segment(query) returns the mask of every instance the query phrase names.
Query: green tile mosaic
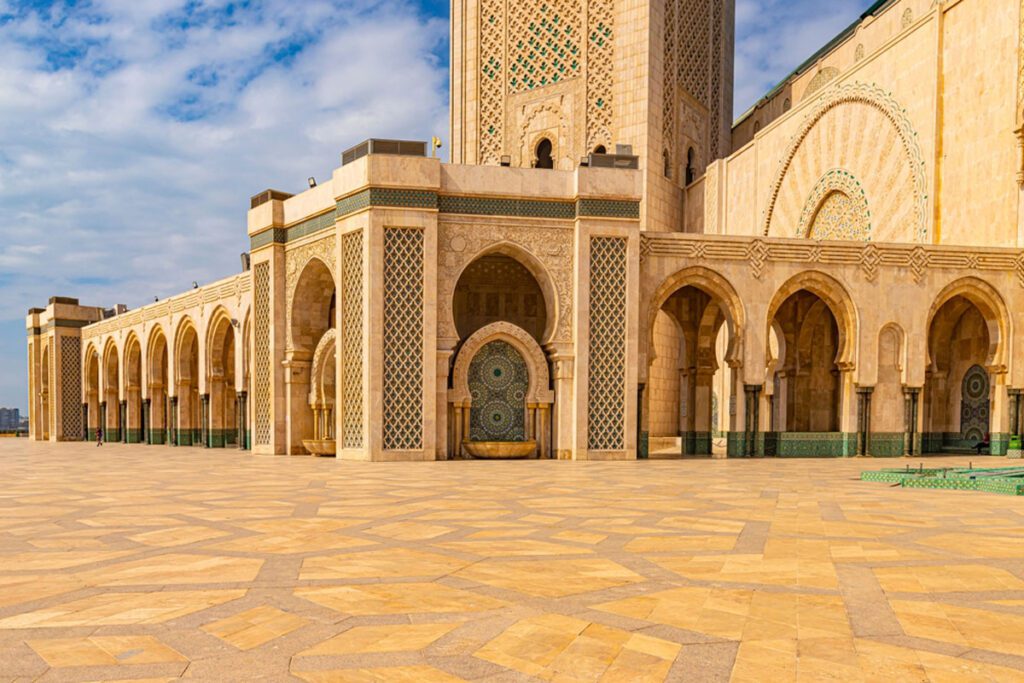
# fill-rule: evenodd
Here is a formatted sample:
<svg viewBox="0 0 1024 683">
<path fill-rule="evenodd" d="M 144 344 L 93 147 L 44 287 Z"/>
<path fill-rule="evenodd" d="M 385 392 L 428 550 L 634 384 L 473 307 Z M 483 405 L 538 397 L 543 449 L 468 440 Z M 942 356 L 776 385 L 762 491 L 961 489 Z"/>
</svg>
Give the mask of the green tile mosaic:
<svg viewBox="0 0 1024 683">
<path fill-rule="evenodd" d="M 737 458 L 746 457 L 746 434 L 743 432 L 726 432 L 727 452 L 727 457 L 732 458 Z"/>
<path fill-rule="evenodd" d="M 926 469 L 922 467 L 914 468 L 909 466 L 905 468 L 861 472 L 861 479 L 865 481 L 897 484 L 907 488 L 917 488 L 976 491 L 1017 496 L 1024 495 L 1024 468 L 1015 467 L 1005 468 L 986 468 L 968 469 L 962 468 Z"/>
<path fill-rule="evenodd" d="M 438 207 L 441 212 L 474 215 L 498 215 L 571 220 L 575 218 L 575 209 L 572 202 L 498 198 L 486 197 L 447 196 L 443 195 L 438 198 Z"/>
<path fill-rule="evenodd" d="M 825 433 L 803 432 L 777 432 L 776 437 L 777 441 L 776 452 L 777 457 L 849 457 L 856 454 L 856 433 L 829 432 Z"/>
<path fill-rule="evenodd" d="M 877 457 L 898 457 L 903 456 L 905 436 L 903 432 L 884 433 L 878 432 L 874 432 L 869 435 L 868 448 L 868 454 Z"/>
<path fill-rule="evenodd" d="M 637 449 L 637 459 L 648 459 L 650 451 L 649 448 L 649 431 L 641 431 L 639 435 L 639 441 Z"/>
<path fill-rule="evenodd" d="M 250 250 L 254 251 L 262 247 L 272 244 L 285 244 L 287 237 L 287 230 L 283 228 L 272 228 L 253 235 L 250 239 Z"/>
<path fill-rule="evenodd" d="M 288 242 L 299 239 L 306 236 L 311 235 L 334 226 L 338 215 L 333 210 L 300 222 L 286 229 L 286 236 L 285 241 Z"/>
<path fill-rule="evenodd" d="M 631 219 L 639 219 L 640 209 L 639 202 L 623 200 L 579 199 L 577 203 L 576 212 L 578 217 L 597 217 Z"/>
<path fill-rule="evenodd" d="M 708 456 L 712 455 L 712 436 L 710 432 L 704 432 L 688 431 L 681 433 L 683 455 Z"/>
<path fill-rule="evenodd" d="M 339 217 L 360 211 L 371 206 L 371 197 L 370 192 L 368 189 L 343 198 L 336 203 L 336 212 Z"/>
</svg>

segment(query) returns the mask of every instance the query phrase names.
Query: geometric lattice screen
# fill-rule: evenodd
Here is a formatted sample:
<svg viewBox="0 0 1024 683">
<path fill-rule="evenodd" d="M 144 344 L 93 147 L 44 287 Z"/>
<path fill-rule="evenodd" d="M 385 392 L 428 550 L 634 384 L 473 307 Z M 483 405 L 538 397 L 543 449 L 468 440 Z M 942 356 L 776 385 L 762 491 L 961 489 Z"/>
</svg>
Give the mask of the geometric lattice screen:
<svg viewBox="0 0 1024 683">
<path fill-rule="evenodd" d="M 272 414 L 270 342 L 270 265 L 268 261 L 253 265 L 254 355 L 253 380 L 253 406 L 254 410 L 253 441 L 256 445 L 271 445 L 272 424 L 271 420 Z"/>
<path fill-rule="evenodd" d="M 363 261 L 362 251 L 363 245 L 362 230 L 346 233 L 341 239 L 341 283 L 342 303 L 341 307 L 342 381 L 342 447 L 347 448 L 361 448 L 363 444 Z"/>
<path fill-rule="evenodd" d="M 66 440 L 79 440 L 82 436 L 81 353 L 81 345 L 79 337 L 61 336 L 60 348 L 61 396 L 62 420 L 61 437 Z"/>
<path fill-rule="evenodd" d="M 387 227 L 384 232 L 384 320 L 383 349 L 383 447 L 387 450 L 410 450 L 423 448 L 423 321 L 424 271 L 423 267 L 424 235 L 422 229 Z"/>
<path fill-rule="evenodd" d="M 592 237 L 590 247 L 590 291 L 588 411 L 588 448 L 592 450 L 621 450 L 625 448 L 625 418 L 626 318 L 627 242 L 625 238 Z"/>
<path fill-rule="evenodd" d="M 585 4 L 576 0 L 480 0 L 478 14 L 478 97 L 479 163 L 495 163 L 516 141 L 503 139 L 509 97 L 576 79 L 583 74 L 583 66 L 587 65 L 585 89 L 586 105 L 585 133 L 588 146 L 611 143 L 614 19 L 614 0 L 593 0 Z"/>
</svg>

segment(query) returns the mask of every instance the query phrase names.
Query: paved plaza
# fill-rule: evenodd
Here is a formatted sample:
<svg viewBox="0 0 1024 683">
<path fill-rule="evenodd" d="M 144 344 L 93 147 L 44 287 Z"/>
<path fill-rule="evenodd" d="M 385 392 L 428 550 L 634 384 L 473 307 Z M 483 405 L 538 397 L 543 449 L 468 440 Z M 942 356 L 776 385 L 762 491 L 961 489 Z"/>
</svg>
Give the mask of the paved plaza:
<svg viewBox="0 0 1024 683">
<path fill-rule="evenodd" d="M 0 450 L 0 681 L 172 680 L 437 681 L 788 681 L 1024 681 L 1024 499 L 974 493 L 907 490 L 857 480 L 860 470 L 904 460 L 706 460 L 599 463 L 554 461 L 363 464 L 305 457 L 261 457 L 233 450 L 45 443 L 3 439 Z M 928 462 L 966 464 L 966 457 Z"/>
</svg>

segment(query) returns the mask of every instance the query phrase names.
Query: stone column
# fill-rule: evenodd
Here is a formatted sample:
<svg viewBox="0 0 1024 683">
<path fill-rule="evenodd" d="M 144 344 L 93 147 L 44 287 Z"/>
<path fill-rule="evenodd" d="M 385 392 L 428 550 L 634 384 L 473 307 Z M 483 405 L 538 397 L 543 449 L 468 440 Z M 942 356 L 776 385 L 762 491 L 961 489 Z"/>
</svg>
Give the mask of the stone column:
<svg viewBox="0 0 1024 683">
<path fill-rule="evenodd" d="M 247 441 L 247 391 L 238 391 L 237 396 L 236 407 L 238 415 L 236 423 L 238 427 L 238 448 L 241 450 L 247 450 L 248 446 Z"/>
<path fill-rule="evenodd" d="M 121 399 L 118 416 L 118 433 L 120 442 L 125 444 L 128 442 L 127 435 L 127 401 Z"/>
<path fill-rule="evenodd" d="M 178 397 L 173 395 L 170 399 L 170 417 L 169 421 L 170 429 L 170 444 L 177 447 L 179 443 L 178 424 L 179 426 L 178 405 Z"/>
<path fill-rule="evenodd" d="M 1009 420 L 1010 436 L 1019 435 L 1020 431 L 1020 398 L 1022 389 L 1008 388 L 1007 392 L 1009 399 L 1008 403 L 1009 413 Z"/>
<path fill-rule="evenodd" d="M 905 422 L 904 445 L 904 456 L 918 455 L 915 443 L 916 439 L 918 418 L 918 400 L 921 389 L 917 387 L 904 387 Z"/>
<path fill-rule="evenodd" d="M 870 447 L 869 442 L 870 436 L 870 403 L 871 397 L 874 387 L 864 386 L 859 386 L 856 388 L 857 400 L 857 431 L 856 456 L 866 456 L 870 455 Z"/>
<path fill-rule="evenodd" d="M 201 435 L 201 441 L 204 448 L 210 448 L 210 393 L 205 393 L 200 396 L 201 406 L 201 425 L 200 429 Z"/>
<path fill-rule="evenodd" d="M 148 445 L 152 444 L 150 423 L 151 425 L 151 416 L 150 412 L 151 406 L 151 399 L 147 398 L 142 400 L 142 408 L 140 416 L 140 425 L 139 442 L 144 443 Z"/>
<path fill-rule="evenodd" d="M 572 459 L 575 448 L 574 444 L 576 427 L 575 422 L 574 389 L 575 359 L 572 353 L 572 345 L 565 343 L 552 343 L 545 347 L 551 363 L 555 400 L 552 413 L 553 449 L 555 459 Z M 461 449 L 461 444 L 456 444 L 457 449 Z"/>
<path fill-rule="evenodd" d="M 743 452 L 746 457 L 754 457 L 759 455 L 758 442 L 760 431 L 759 421 L 760 417 L 759 396 L 762 389 L 761 385 L 750 385 L 744 384 L 745 405 L 744 420 L 745 427 L 744 432 L 744 443 Z"/>
</svg>

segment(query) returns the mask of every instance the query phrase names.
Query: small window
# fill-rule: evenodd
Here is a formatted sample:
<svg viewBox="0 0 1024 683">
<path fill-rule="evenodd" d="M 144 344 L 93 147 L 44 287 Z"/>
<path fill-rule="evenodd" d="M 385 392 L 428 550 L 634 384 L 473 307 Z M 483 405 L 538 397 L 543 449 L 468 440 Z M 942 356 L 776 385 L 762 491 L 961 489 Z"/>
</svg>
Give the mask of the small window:
<svg viewBox="0 0 1024 683">
<path fill-rule="evenodd" d="M 761 122 L 759 121 L 755 121 L 753 129 L 754 134 L 756 135 L 761 129 Z"/>
<path fill-rule="evenodd" d="M 686 185 L 692 184 L 696 179 L 697 175 L 696 162 L 696 156 L 694 148 L 690 147 L 687 153 L 687 161 L 685 179 Z"/>
<path fill-rule="evenodd" d="M 671 178 L 671 161 L 669 152 L 665 149 L 663 152 L 663 173 L 665 178 Z"/>
<path fill-rule="evenodd" d="M 606 147 L 603 145 L 597 145 L 599 146 L 595 147 L 593 153 L 596 154 L 606 154 Z"/>
<path fill-rule="evenodd" d="M 535 167 L 545 169 L 553 169 L 553 160 L 552 153 L 553 149 L 551 141 L 544 137 L 538 144 L 536 148 L 536 158 Z"/>
<path fill-rule="evenodd" d="M 783 106 L 783 110 L 784 112 L 788 112 L 791 108 L 791 101 L 788 97 L 784 101 Z"/>
</svg>

